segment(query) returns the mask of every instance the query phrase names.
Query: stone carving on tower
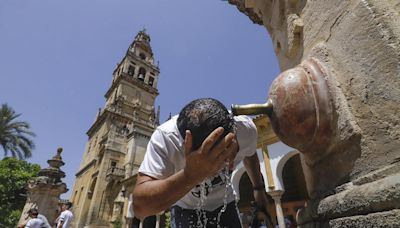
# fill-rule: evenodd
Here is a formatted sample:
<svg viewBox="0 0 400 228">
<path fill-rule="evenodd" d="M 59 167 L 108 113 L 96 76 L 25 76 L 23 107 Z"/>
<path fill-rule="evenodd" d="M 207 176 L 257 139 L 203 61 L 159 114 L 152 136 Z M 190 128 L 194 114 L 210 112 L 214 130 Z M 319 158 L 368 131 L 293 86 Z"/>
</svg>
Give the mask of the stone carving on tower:
<svg viewBox="0 0 400 228">
<path fill-rule="evenodd" d="M 133 218 L 126 217 L 129 194 L 133 189 L 138 168 L 143 159 L 150 136 L 159 122 L 159 108 L 155 110 L 155 100 L 158 95 L 157 85 L 160 71 L 158 65 L 154 61 L 153 53 L 150 43 L 150 37 L 144 29 L 137 34 L 122 60 L 117 65 L 112 75 L 112 83 L 105 95 L 106 101 L 105 106 L 98 113 L 94 123 L 87 132 L 89 139 L 81 163 L 79 170 L 76 174 L 76 180 L 71 200 L 74 204 L 75 222 L 75 227 L 109 227 L 111 223 L 119 220 L 126 224 Z"/>
</svg>

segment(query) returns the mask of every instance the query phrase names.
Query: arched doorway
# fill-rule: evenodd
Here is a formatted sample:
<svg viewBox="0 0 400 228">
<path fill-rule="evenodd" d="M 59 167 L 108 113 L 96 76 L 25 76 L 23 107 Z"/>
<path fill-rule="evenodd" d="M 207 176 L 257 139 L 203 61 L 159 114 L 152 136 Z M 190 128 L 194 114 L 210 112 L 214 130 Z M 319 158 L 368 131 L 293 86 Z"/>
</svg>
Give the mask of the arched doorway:
<svg viewBox="0 0 400 228">
<path fill-rule="evenodd" d="M 244 228 L 248 227 L 251 221 L 252 216 L 251 205 L 251 201 L 254 201 L 253 191 L 252 186 L 252 184 L 248 175 L 245 171 L 241 176 L 239 183 L 239 196 L 240 198 L 238 202 L 238 206 L 242 222 Z M 275 208 L 273 199 L 267 194 L 268 202 L 268 211 L 273 214 L 274 208 Z"/>
<path fill-rule="evenodd" d="M 296 154 L 292 154 L 282 166 L 282 171 L 280 177 L 284 188 L 284 192 L 281 198 L 283 214 L 285 218 L 285 223 L 292 225 L 288 226 L 285 227 L 296 227 L 297 225 L 295 220 L 297 211 L 302 208 L 303 208 L 305 203 L 309 196 L 308 196 L 306 184 L 301 162 L 300 154 L 297 152 Z"/>
</svg>

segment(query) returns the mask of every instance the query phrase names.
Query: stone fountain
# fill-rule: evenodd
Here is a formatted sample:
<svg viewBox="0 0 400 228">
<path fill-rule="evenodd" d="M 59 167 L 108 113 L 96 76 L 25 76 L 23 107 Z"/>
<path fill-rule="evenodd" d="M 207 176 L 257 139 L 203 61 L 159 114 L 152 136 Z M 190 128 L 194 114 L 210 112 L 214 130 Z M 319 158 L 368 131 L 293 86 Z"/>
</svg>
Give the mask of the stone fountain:
<svg viewBox="0 0 400 228">
<path fill-rule="evenodd" d="M 47 161 L 49 167 L 40 170 L 37 177 L 33 178 L 28 181 L 27 188 L 28 195 L 27 200 L 25 205 L 20 219 L 19 224 L 25 223 L 27 218 L 27 212 L 32 208 L 37 208 L 40 214 L 44 215 L 48 220 L 51 223 L 56 219 L 57 215 L 57 211 L 60 200 L 60 195 L 68 191 L 66 184 L 60 179 L 65 177 L 65 173 L 59 168 L 65 164 L 62 160 L 61 154 L 62 148 L 57 148 L 57 154 Z"/>
</svg>

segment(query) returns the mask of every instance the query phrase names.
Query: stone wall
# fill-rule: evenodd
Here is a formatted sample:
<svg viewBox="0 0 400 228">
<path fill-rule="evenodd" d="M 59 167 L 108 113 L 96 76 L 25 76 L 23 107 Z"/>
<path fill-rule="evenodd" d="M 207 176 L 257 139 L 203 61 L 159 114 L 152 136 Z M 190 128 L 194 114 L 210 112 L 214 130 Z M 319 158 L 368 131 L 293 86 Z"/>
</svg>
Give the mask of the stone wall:
<svg viewBox="0 0 400 228">
<path fill-rule="evenodd" d="M 398 169 L 400 158 L 400 6 L 400 0 L 351 0 L 347 1 L 329 0 L 308 1 L 304 0 L 229 0 L 235 5 L 255 23 L 264 25 L 272 39 L 277 57 L 282 71 L 293 68 L 307 59 L 314 59 L 320 64 L 330 97 L 329 101 L 333 108 L 332 135 L 330 143 L 321 146 L 322 150 L 307 157 L 303 163 L 309 193 L 311 197 L 307 209 L 299 213 L 299 222 L 305 227 L 317 224 L 329 227 L 370 227 L 374 225 L 389 227 L 400 226 L 400 220 L 392 219 L 399 215 L 400 201 L 400 178 Z M 310 151 L 301 151 L 306 155 Z"/>
</svg>

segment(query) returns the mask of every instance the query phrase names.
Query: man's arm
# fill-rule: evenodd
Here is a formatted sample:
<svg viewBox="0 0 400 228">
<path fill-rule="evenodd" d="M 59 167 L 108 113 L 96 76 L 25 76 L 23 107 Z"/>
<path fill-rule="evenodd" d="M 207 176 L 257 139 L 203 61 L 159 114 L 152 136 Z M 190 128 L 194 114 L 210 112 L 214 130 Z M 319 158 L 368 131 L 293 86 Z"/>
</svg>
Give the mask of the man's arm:
<svg viewBox="0 0 400 228">
<path fill-rule="evenodd" d="M 266 209 L 267 204 L 267 200 L 265 192 L 265 186 L 262 174 L 261 173 L 259 160 L 256 152 L 252 156 L 246 157 L 244 158 L 243 163 L 245 167 L 254 189 L 253 190 L 254 197 L 256 202 L 259 207 L 265 207 Z"/>
<path fill-rule="evenodd" d="M 64 224 L 65 216 L 62 211 L 57 222 L 57 228 L 62 228 L 63 224 Z"/>
<path fill-rule="evenodd" d="M 171 176 L 166 179 L 160 180 L 145 175 L 140 173 L 138 174 L 137 183 L 134 192 L 133 204 L 135 216 L 142 220 L 146 217 L 155 214 L 168 208 L 182 197 L 194 187 L 196 186 L 197 182 L 187 177 L 184 170 L 182 170 L 177 173 Z"/>
<path fill-rule="evenodd" d="M 62 228 L 62 227 L 64 223 L 64 221 L 59 221 L 57 224 L 57 228 Z"/>
<path fill-rule="evenodd" d="M 224 166 L 226 158 L 235 157 L 232 155 L 237 153 L 237 141 L 232 133 L 228 134 L 218 145 L 214 145 L 223 133 L 224 129 L 219 127 L 210 134 L 205 140 L 200 148 L 195 151 L 191 151 L 192 145 L 192 136 L 190 131 L 186 131 L 186 135 L 184 147 L 186 164 L 185 168 L 165 179 L 159 180 L 139 173 L 134 192 L 133 204 L 135 216 L 141 219 L 167 209 L 180 199 L 199 183 L 209 176 L 214 175 Z"/>
</svg>

